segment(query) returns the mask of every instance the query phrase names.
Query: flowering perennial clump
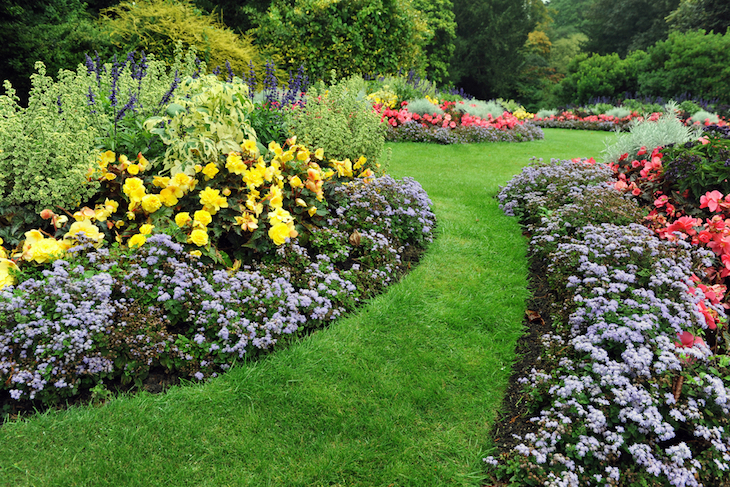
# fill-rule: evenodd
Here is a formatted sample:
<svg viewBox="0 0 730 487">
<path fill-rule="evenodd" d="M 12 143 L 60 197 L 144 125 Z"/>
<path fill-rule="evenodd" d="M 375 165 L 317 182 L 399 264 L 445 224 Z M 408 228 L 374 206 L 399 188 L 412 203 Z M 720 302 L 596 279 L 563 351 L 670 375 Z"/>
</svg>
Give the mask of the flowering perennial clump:
<svg viewBox="0 0 730 487">
<path fill-rule="evenodd" d="M 154 224 L 145 223 L 136 228 L 140 243 L 100 247 L 91 235 L 78 234 L 62 254 L 30 273 L 5 272 L 4 285 L 0 290 L 0 389 L 1 401 L 35 400 L 50 403 L 73 396 L 105 379 L 140 383 L 152 369 L 161 367 L 170 372 L 199 380 L 225 372 L 235 360 L 256 351 L 270 349 L 284 337 L 325 324 L 354 307 L 357 302 L 394 281 L 413 257 L 413 252 L 431 241 L 435 220 L 427 195 L 415 180 L 396 181 L 387 177 L 358 179 L 336 187 L 330 197 L 333 210 L 324 226 L 313 227 L 306 246 L 288 233 L 276 250 L 245 266 L 236 260 L 228 269 L 190 250 L 191 244 L 164 233 L 157 233 Z M 225 207 L 221 194 L 212 192 L 198 200 L 207 210 L 176 217 L 176 224 L 191 225 L 192 245 L 196 247 L 194 230 L 203 230 Z M 141 193 L 129 198 L 129 206 L 145 204 Z M 293 184 L 296 188 L 310 183 L 316 192 L 318 179 Z"/>
</svg>

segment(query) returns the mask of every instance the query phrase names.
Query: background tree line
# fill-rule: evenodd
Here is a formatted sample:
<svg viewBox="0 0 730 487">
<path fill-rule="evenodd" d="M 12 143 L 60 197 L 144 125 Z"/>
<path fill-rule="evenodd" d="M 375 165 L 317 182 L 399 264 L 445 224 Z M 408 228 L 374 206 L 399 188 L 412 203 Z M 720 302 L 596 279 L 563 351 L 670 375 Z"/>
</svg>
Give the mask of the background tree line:
<svg viewBox="0 0 730 487">
<path fill-rule="evenodd" d="M 115 53 L 120 59 L 133 49 L 171 58 L 175 42 L 197 46 L 202 60 L 224 71 L 226 59 L 238 76 L 252 63 L 260 74 L 265 60 L 273 59 L 281 72 L 296 71 L 302 64 L 311 78 L 328 78 L 333 68 L 339 76 L 389 74 L 411 69 L 441 86 L 460 87 L 480 99 L 516 98 L 534 109 L 541 105 L 577 102 L 599 94 L 615 93 L 623 89 L 663 95 L 686 88 L 706 90 L 697 95 L 726 96 L 698 84 L 681 87 L 680 78 L 701 73 L 705 61 L 705 74 L 719 76 L 714 68 L 730 61 L 693 50 L 694 67 L 685 67 L 690 57 L 674 62 L 685 71 L 668 82 L 648 73 L 692 43 L 702 43 L 730 52 L 723 39 L 708 41 L 706 36 L 725 34 L 730 21 L 730 3 L 725 0 L 461 0 L 138 0 L 134 1 L 96 0 L 11 0 L 0 3 L 0 78 L 10 80 L 22 98 L 27 94 L 36 60 L 44 61 L 50 73 L 75 68 L 89 53 L 109 61 Z"/>
</svg>

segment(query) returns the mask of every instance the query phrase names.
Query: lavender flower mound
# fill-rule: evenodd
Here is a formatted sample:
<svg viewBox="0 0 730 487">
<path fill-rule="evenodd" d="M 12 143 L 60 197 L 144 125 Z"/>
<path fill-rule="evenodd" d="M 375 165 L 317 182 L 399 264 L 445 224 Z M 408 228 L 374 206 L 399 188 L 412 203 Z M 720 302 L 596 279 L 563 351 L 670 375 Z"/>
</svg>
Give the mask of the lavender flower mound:
<svg viewBox="0 0 730 487">
<path fill-rule="evenodd" d="M 544 350 L 540 367 L 521 379 L 533 399 L 534 431 L 517 439 L 522 442 L 510 453 L 503 454 L 500 460 L 488 456 L 485 460 L 507 476 L 519 472 L 533 484 L 575 486 L 636 485 L 706 486 L 723 484 L 730 468 L 729 380 L 718 373 L 721 361 L 703 342 L 683 347 L 677 335 L 687 331 L 697 336 L 709 326 L 699 306 L 706 305 L 721 321 L 726 319 L 724 307 L 711 305 L 700 289 L 695 289 L 691 277 L 712 263 L 712 253 L 683 241 L 671 242 L 657 238 L 651 230 L 634 222 L 627 225 L 587 224 L 567 236 L 561 234 L 558 243 L 546 238 L 559 228 L 537 229 L 531 245 L 539 248 L 546 241 L 552 246 L 546 275 L 554 294 L 553 332 L 543 337 Z M 518 193 L 520 185 L 528 189 L 544 188 L 542 168 L 529 167 L 507 186 Z M 503 195 L 504 201 L 513 201 L 508 193 Z M 551 167 L 560 174 L 560 165 Z M 551 224 L 550 217 L 540 221 Z"/>
<path fill-rule="evenodd" d="M 421 142 L 445 144 L 489 142 L 522 142 L 543 139 L 544 135 L 541 129 L 535 125 L 528 123 L 521 125 L 515 125 L 511 130 L 503 130 L 476 126 L 458 127 L 454 129 L 436 126 L 424 126 L 422 123 L 410 120 L 397 127 L 388 126 L 386 140 L 397 142 Z"/>
<path fill-rule="evenodd" d="M 521 216 L 526 221 L 539 218 L 528 211 L 542 207 L 548 209 L 555 209 L 564 204 L 567 197 L 572 193 L 581 192 L 580 188 L 589 185 L 603 185 L 613 177 L 613 171 L 605 164 L 593 164 L 586 161 L 577 162 L 553 159 L 549 164 L 539 161 L 525 168 L 521 173 L 510 180 L 506 186 L 502 187 L 498 196 L 499 206 L 507 216 Z"/>
<path fill-rule="evenodd" d="M 532 120 L 532 123 L 543 128 L 559 128 L 579 130 L 613 131 L 617 130 L 622 131 L 627 131 L 630 125 L 629 121 L 616 122 L 612 121 L 597 121 L 575 120 L 566 120 L 544 119 L 542 120 Z"/>
<path fill-rule="evenodd" d="M 97 249 L 89 244 L 76 246 L 65 260 L 58 260 L 37 276 L 0 290 L 0 382 L 0 400 L 33 400 L 49 403 L 71 397 L 105 379 L 140 382 L 155 367 L 199 380 L 222 373 L 245 354 L 274 347 L 283 338 L 323 325 L 355 307 L 358 301 L 393 282 L 404 270 L 410 252 L 431 242 L 435 219 L 428 196 L 417 182 L 409 178 L 399 181 L 387 176 L 369 182 L 354 182 L 337 188 L 334 200 L 339 202 L 327 226 L 314 232 L 307 248 L 294 240 L 278 248 L 274 257 L 234 270 L 204 264 L 166 234 L 153 234 L 141 248 L 133 250 L 118 247 Z"/>
</svg>

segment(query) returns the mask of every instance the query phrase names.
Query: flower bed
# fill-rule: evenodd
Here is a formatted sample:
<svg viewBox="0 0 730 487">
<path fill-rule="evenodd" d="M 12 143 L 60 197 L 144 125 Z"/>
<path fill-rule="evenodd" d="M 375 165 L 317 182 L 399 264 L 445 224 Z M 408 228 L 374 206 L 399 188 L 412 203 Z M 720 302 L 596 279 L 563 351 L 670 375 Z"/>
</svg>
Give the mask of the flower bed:
<svg viewBox="0 0 730 487">
<path fill-rule="evenodd" d="M 559 114 L 542 117 L 536 116 L 531 121 L 536 125 L 543 128 L 561 128 L 583 130 L 624 131 L 628 131 L 632 123 L 642 122 L 643 120 L 655 121 L 661 116 L 661 112 L 656 112 L 652 113 L 646 118 L 633 111 L 630 115 L 623 117 L 618 117 L 605 114 L 581 116 L 569 111 L 564 111 Z M 702 123 L 698 121 L 694 121 L 687 119 L 684 124 L 691 125 L 702 125 L 709 126 L 715 124 L 726 125 L 724 119 L 714 123 L 708 119 Z"/>
<path fill-rule="evenodd" d="M 544 135 L 539 127 L 506 111 L 494 119 L 490 113 L 485 119 L 460 110 L 460 105 L 469 102 L 451 102 L 445 101 L 439 107 L 444 113 L 423 114 L 413 113 L 408 110 L 408 104 L 404 103 L 400 109 L 396 110 L 384 105 L 375 105 L 374 109 L 381 114 L 381 120 L 388 125 L 387 140 L 401 142 L 425 142 L 445 144 L 489 142 L 516 142 L 543 139 Z"/>
<path fill-rule="evenodd" d="M 553 297 L 553 332 L 544 336 L 542 360 L 529 376 L 522 379 L 533 402 L 531 408 L 534 431 L 523 436 L 515 450 L 484 460 L 497 466 L 493 476 L 520 485 L 720 485 L 728 479 L 730 436 L 729 424 L 727 339 L 720 333 L 726 328 L 726 314 L 722 303 L 724 288 L 710 283 L 704 270 L 717 262 L 714 252 L 680 239 L 664 239 L 640 223 L 641 212 L 632 193 L 617 191 L 612 168 L 584 161 L 554 161 L 549 164 L 528 167 L 501 191 L 499 198 L 505 213 L 519 215 L 532 233 L 531 250 L 534 259 L 549 260 L 548 277 Z"/>
</svg>

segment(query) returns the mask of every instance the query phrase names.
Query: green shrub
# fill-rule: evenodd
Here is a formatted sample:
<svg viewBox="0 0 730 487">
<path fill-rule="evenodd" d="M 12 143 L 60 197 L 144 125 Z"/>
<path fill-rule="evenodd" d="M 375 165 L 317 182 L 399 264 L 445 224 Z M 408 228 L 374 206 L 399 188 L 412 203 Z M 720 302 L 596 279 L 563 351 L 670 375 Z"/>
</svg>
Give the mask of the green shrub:
<svg viewBox="0 0 730 487">
<path fill-rule="evenodd" d="M 143 50 L 171 63 L 174 57 L 174 48 L 181 41 L 184 47 L 197 46 L 199 56 L 211 67 L 219 66 L 224 72 L 227 61 L 234 73 L 240 74 L 249 68 L 250 61 L 258 68 L 263 68 L 263 60 L 249 37 L 238 35 L 220 23 L 215 16 L 204 14 L 195 8 L 190 0 L 173 1 L 169 0 L 138 0 L 122 2 L 101 12 L 101 21 L 115 45 L 126 52 L 134 50 Z"/>
<path fill-rule="evenodd" d="M 667 104 L 666 110 L 656 122 L 632 120 L 628 133 L 619 134 L 613 144 L 607 146 L 603 152 L 605 162 L 616 162 L 622 154 L 628 153 L 631 158 L 635 157 L 637 152 L 643 147 L 650 151 L 657 147 L 672 144 L 682 144 L 691 140 L 695 140 L 702 134 L 702 128 L 685 126 L 677 116 L 677 105 L 671 102 Z"/>
<path fill-rule="evenodd" d="M 458 107 L 473 116 L 482 118 L 483 119 L 487 119 L 490 115 L 495 118 L 499 117 L 504 113 L 505 109 L 499 102 L 492 100 L 487 102 L 479 100 L 471 100 Z"/>
<path fill-rule="evenodd" d="M 710 99 L 716 98 L 725 103 L 730 103 L 730 85 L 726 82 L 730 76 L 730 34 L 706 33 L 702 30 L 684 33 L 672 32 L 666 41 L 658 42 L 648 50 L 648 67 L 638 76 L 639 92 L 670 98 L 677 97 L 688 92 L 696 96 Z"/>
<path fill-rule="evenodd" d="M 189 77 L 185 79 L 173 101 L 167 108 L 167 116 L 152 117 L 145 122 L 145 129 L 157 134 L 161 137 L 167 148 L 162 166 L 164 171 L 172 174 L 183 171 L 197 164 L 205 165 L 217 161 L 220 155 L 241 150 L 241 146 L 246 139 L 255 139 L 256 135 L 247 119 L 255 107 L 249 97 L 248 88 L 238 77 L 231 82 L 220 81 L 217 76 L 211 74 L 196 79 Z"/>
<path fill-rule="evenodd" d="M 542 109 L 537 112 L 535 116 L 537 118 L 546 118 L 548 117 L 557 115 L 558 111 L 557 109 Z"/>
<path fill-rule="evenodd" d="M 698 122 L 704 124 L 709 118 L 710 123 L 719 123 L 719 117 L 715 114 L 708 112 L 704 110 L 700 110 L 695 112 L 689 120 L 693 122 Z"/>
<path fill-rule="evenodd" d="M 384 147 L 386 127 L 380 120 L 380 115 L 373 111 L 371 104 L 361 93 L 362 78 L 351 77 L 327 86 L 321 84 L 310 88 L 305 107 L 295 108 L 288 112 L 288 128 L 291 135 L 296 135 L 299 141 L 311 147 L 323 148 L 328 158 L 340 160 L 349 159 L 354 162 L 364 155 L 367 159 L 367 167 L 376 169 L 376 163 L 386 164 L 383 152 Z"/>
<path fill-rule="evenodd" d="M 407 0 L 353 0 L 349 1 L 317 0 L 274 0 L 259 26 L 250 31 L 260 48 L 269 53 L 281 54 L 283 69 L 294 71 L 303 63 L 312 79 L 328 79 L 331 70 L 335 68 L 340 76 L 371 73 L 395 73 L 402 67 L 415 67 L 422 75 L 426 61 L 421 49 L 426 36 L 426 22 Z"/>
<path fill-rule="evenodd" d="M 605 115 L 611 116 L 619 118 L 623 118 L 628 116 L 631 115 L 631 110 L 628 109 L 623 107 L 615 107 L 605 112 Z"/>
<path fill-rule="evenodd" d="M 433 114 L 444 114 L 444 111 L 438 106 L 433 103 L 427 99 L 423 98 L 420 98 L 409 102 L 407 107 L 409 112 L 413 113 L 417 113 L 418 115 Z"/>
<path fill-rule="evenodd" d="M 32 86 L 27 109 L 19 106 L 15 91 L 9 82 L 5 83 L 6 94 L 0 97 L 0 199 L 4 205 L 21 205 L 36 213 L 45 208 L 72 207 L 93 195 L 99 184 L 87 182 L 87 171 L 93 166 L 96 155 L 93 150 L 98 132 L 93 126 L 87 110 L 79 109 L 78 90 L 66 91 L 67 85 L 78 83 L 70 73 L 64 74 L 64 82 L 56 83 L 46 73 L 45 65 L 39 61 L 36 65 L 37 73 L 31 77 Z"/>
<path fill-rule="evenodd" d="M 598 103 L 598 104 L 588 107 L 593 114 L 596 115 L 604 114 L 610 110 L 616 108 L 612 105 L 607 103 Z"/>
<path fill-rule="evenodd" d="M 627 92 L 638 92 L 638 75 L 643 70 L 647 55 L 644 51 L 633 51 L 626 59 L 622 59 L 615 53 L 603 56 L 595 54 L 590 55 L 580 54 L 571 61 L 568 67 L 568 73 L 555 90 L 560 103 L 576 103 L 583 104 L 596 97 L 612 97 Z"/>
<path fill-rule="evenodd" d="M 449 0 L 413 0 L 413 6 L 422 13 L 425 19 L 427 30 L 422 48 L 426 59 L 425 73 L 428 79 L 440 85 L 448 81 L 449 75 L 449 65 L 455 49 L 456 31 L 456 24 L 453 9 L 453 2 Z"/>
<path fill-rule="evenodd" d="M 701 110 L 701 107 L 694 102 L 690 100 L 685 100 L 679 104 L 679 108 L 683 111 L 689 114 L 690 116 L 693 115 Z"/>
</svg>

